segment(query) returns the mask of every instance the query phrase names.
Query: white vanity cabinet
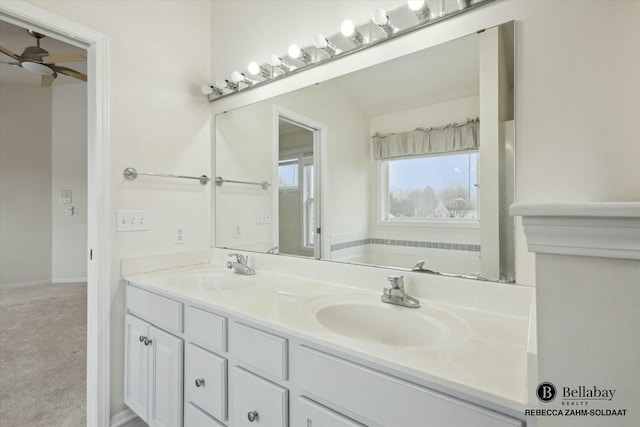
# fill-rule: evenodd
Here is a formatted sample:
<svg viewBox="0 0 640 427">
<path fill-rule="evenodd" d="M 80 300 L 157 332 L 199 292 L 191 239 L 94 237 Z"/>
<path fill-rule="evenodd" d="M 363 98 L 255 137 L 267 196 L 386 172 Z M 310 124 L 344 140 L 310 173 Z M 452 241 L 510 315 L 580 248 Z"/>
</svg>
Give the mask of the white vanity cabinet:
<svg viewBox="0 0 640 427">
<path fill-rule="evenodd" d="M 359 357 L 353 357 L 308 338 L 288 333 L 285 329 L 247 319 L 239 313 L 175 297 L 169 298 L 130 284 L 127 288 L 125 385 L 125 403 L 151 426 L 220 427 L 452 427 L 524 427 L 524 423 L 513 409 L 502 410 L 502 406 L 488 402 L 489 408 L 481 406 L 483 401 L 468 402 L 462 393 L 445 394 L 431 388 L 422 380 L 399 374 Z"/>
<path fill-rule="evenodd" d="M 293 425 L 308 427 L 365 427 L 365 426 L 311 400 L 299 395 L 297 402 L 297 411 L 293 421 Z"/>
<path fill-rule="evenodd" d="M 465 426 L 484 427 L 523 427 L 523 422 L 496 412 L 417 385 L 387 374 L 304 345 L 296 347 L 295 362 L 292 371 L 292 378 L 306 396 L 326 402 L 337 409 L 357 414 L 375 426 L 402 427 L 461 427 Z M 313 407 L 302 399 L 304 408 L 301 409 L 297 424 L 304 426 L 303 421 L 319 417 L 320 406 Z M 342 424 L 336 423 L 327 425 L 359 425 L 349 423 L 344 418 Z M 323 422 L 328 424 L 329 415 L 325 412 Z M 311 427 L 315 427 L 312 420 Z"/>
<path fill-rule="evenodd" d="M 230 405 L 230 424 L 234 427 L 251 427 L 255 425 L 263 425 L 271 427 L 288 427 L 288 389 L 276 383 L 288 379 L 288 339 L 256 328 L 240 322 L 231 322 L 229 334 L 229 352 L 236 362 L 230 374 L 230 386 L 231 390 Z"/>
<path fill-rule="evenodd" d="M 132 315 L 126 315 L 125 370 L 125 403 L 139 416 L 152 427 L 182 427 L 182 396 L 183 340 L 168 333 Z"/>
<path fill-rule="evenodd" d="M 185 410 L 185 426 L 218 426 L 227 420 L 228 394 L 228 361 L 226 356 L 227 326 L 227 318 L 223 316 L 186 304 L 185 311 L 185 338 L 187 342 L 185 352 L 185 366 L 184 370 L 185 380 L 185 394 L 184 398 Z"/>
</svg>

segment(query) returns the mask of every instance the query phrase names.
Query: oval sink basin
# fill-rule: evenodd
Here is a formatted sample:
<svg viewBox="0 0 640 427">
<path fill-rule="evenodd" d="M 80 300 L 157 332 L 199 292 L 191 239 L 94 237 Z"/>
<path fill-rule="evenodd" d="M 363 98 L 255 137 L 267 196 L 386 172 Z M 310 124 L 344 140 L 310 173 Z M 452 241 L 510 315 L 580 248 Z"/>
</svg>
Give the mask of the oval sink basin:
<svg viewBox="0 0 640 427">
<path fill-rule="evenodd" d="M 172 286 L 194 288 L 203 291 L 216 291 L 237 290 L 249 286 L 253 283 L 249 276 L 243 276 L 235 274 L 232 271 L 223 269 L 198 272 L 193 272 L 175 276 L 168 280 L 168 284 Z"/>
<path fill-rule="evenodd" d="M 317 298 L 308 302 L 309 307 L 319 323 L 324 327 L 335 333 L 351 338 L 369 342 L 398 347 L 434 347 L 453 344 L 464 340 L 469 334 L 469 325 L 458 316 L 445 310 L 429 305 L 416 309 L 403 307 L 382 303 L 377 296 L 362 294 L 351 294 L 347 295 L 334 295 Z"/>
</svg>

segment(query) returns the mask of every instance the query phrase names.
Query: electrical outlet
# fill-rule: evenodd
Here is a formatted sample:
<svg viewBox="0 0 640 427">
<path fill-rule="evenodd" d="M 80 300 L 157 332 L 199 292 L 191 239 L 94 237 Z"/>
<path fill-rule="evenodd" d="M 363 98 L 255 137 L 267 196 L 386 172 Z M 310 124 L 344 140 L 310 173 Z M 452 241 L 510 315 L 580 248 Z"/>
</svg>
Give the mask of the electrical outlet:
<svg viewBox="0 0 640 427">
<path fill-rule="evenodd" d="M 184 244 L 186 240 L 186 226 L 184 225 L 176 225 L 175 228 L 175 244 Z"/>
<path fill-rule="evenodd" d="M 241 238 L 241 229 L 240 224 L 237 224 L 237 223 L 233 225 L 233 237 L 236 238 Z"/>
</svg>

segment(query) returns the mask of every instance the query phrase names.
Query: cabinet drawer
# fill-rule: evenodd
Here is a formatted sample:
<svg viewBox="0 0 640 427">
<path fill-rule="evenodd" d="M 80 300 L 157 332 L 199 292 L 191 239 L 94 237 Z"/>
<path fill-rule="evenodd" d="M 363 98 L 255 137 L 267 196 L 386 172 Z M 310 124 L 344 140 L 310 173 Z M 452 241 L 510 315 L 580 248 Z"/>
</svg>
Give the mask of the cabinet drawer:
<svg viewBox="0 0 640 427">
<path fill-rule="evenodd" d="M 185 311 L 185 333 L 189 339 L 191 339 L 200 344 L 221 352 L 226 352 L 226 342 L 227 322 L 227 318 L 211 313 L 190 306 L 186 306 Z"/>
<path fill-rule="evenodd" d="M 297 426 L 318 427 L 365 427 L 365 426 L 323 406 L 303 397 L 298 397 L 298 409 L 296 418 L 293 422 L 293 425 Z"/>
<path fill-rule="evenodd" d="M 224 427 L 224 425 L 219 423 L 215 420 L 199 409 L 189 403 L 185 405 L 184 420 L 184 427 Z"/>
<path fill-rule="evenodd" d="M 288 391 L 281 387 L 238 367 L 234 367 L 232 371 L 231 423 L 235 427 L 252 427 L 257 424 L 272 427 L 288 427 Z M 255 421 L 250 421 L 249 417 L 251 413 L 255 414 Z"/>
<path fill-rule="evenodd" d="M 196 346 L 192 344 L 187 344 L 186 348 L 185 365 L 185 402 L 191 402 L 215 418 L 222 421 L 226 420 L 227 400 L 227 360 Z"/>
<path fill-rule="evenodd" d="M 240 360 L 251 366 L 280 379 L 287 379 L 287 339 L 235 322 L 231 326 L 231 330 L 229 336 L 229 348 L 231 353 Z"/>
<path fill-rule="evenodd" d="M 152 293 L 130 285 L 126 286 L 126 303 L 128 311 L 139 317 L 144 319 L 161 328 L 173 333 L 178 334 L 182 332 L 182 303 Z"/>
<path fill-rule="evenodd" d="M 310 394 L 345 409 L 365 416 L 372 421 L 381 425 L 399 427 L 432 426 L 521 427 L 523 422 L 498 413 L 410 383 L 376 371 L 304 346 L 299 346 L 299 368 L 294 372 L 301 388 Z M 389 396 L 393 396 L 393 410 L 389 406 Z"/>
</svg>

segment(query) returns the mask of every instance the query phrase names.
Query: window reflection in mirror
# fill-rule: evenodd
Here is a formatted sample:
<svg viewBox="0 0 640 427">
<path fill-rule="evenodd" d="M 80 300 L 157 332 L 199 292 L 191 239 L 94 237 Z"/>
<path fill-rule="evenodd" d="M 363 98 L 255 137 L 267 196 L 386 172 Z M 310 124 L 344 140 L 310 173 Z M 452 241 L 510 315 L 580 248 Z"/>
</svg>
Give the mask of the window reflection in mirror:
<svg viewBox="0 0 640 427">
<path fill-rule="evenodd" d="M 252 188 L 216 187 L 216 247 L 321 258 L 326 260 L 410 269 L 423 259 L 425 270 L 491 280 L 514 281 L 513 221 L 506 212 L 514 197 L 513 23 L 508 23 L 301 89 L 216 116 L 216 175 L 252 181 L 266 180 L 275 183 L 266 194 Z M 272 224 L 256 221 L 258 212 L 273 212 Z M 239 222 L 242 236 L 233 235 Z"/>
</svg>

